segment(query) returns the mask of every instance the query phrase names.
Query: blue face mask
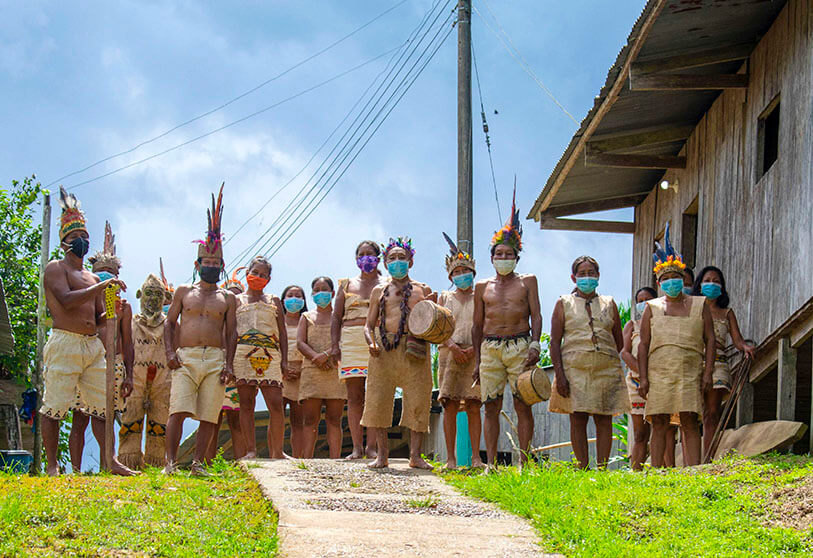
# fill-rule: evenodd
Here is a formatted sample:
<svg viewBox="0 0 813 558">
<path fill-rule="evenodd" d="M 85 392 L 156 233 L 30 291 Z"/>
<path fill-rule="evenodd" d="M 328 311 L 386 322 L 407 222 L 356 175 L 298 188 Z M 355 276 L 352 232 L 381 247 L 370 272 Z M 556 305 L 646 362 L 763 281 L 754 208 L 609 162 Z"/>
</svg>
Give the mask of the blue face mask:
<svg viewBox="0 0 813 558">
<path fill-rule="evenodd" d="M 674 298 L 682 293 L 683 286 L 683 282 L 682 278 L 673 278 L 669 279 L 663 280 L 660 284 L 661 289 L 665 292 L 667 296 Z"/>
<path fill-rule="evenodd" d="M 97 275 L 102 282 L 115 277 L 112 273 L 106 271 L 102 271 L 95 274 Z"/>
<path fill-rule="evenodd" d="M 686 287 L 684 286 L 682 290 L 685 295 L 690 296 L 692 295 L 693 289 L 692 287 Z"/>
<path fill-rule="evenodd" d="M 473 273 L 466 273 L 451 277 L 452 280 L 457 289 L 464 290 L 469 289 L 472 287 L 474 275 Z"/>
<path fill-rule="evenodd" d="M 169 310 L 171 305 L 167 304 L 168 305 L 164 305 L 162 308 L 164 314 L 168 314 Z"/>
<path fill-rule="evenodd" d="M 598 278 L 594 277 L 576 277 L 576 285 L 578 290 L 585 294 L 592 294 L 596 289 L 598 285 Z"/>
<path fill-rule="evenodd" d="M 396 279 L 400 279 L 405 278 L 407 274 L 409 269 L 409 262 L 405 260 L 395 260 L 387 263 L 387 269 L 392 278 Z"/>
<path fill-rule="evenodd" d="M 303 308 L 305 303 L 303 298 L 296 297 L 291 297 L 289 298 L 285 298 L 283 302 L 286 311 L 290 313 L 296 313 L 300 312 Z"/>
<path fill-rule="evenodd" d="M 332 293 L 325 291 L 317 292 L 311 296 L 318 307 L 323 308 L 327 307 L 331 303 L 332 297 Z"/>
<path fill-rule="evenodd" d="M 645 310 L 647 302 L 645 301 L 641 302 L 636 303 L 636 309 L 639 315 L 642 315 Z"/>
<path fill-rule="evenodd" d="M 719 297 L 722 293 L 722 287 L 720 284 L 711 282 L 705 282 L 701 284 L 701 293 L 709 299 L 713 300 Z"/>
</svg>

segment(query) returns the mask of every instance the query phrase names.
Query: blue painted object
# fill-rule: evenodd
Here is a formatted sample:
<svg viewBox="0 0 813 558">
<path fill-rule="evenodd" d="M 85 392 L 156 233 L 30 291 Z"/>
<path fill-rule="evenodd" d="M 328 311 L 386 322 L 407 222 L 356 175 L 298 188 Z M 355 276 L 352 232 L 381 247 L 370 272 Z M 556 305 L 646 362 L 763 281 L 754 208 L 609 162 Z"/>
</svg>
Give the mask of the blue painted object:
<svg viewBox="0 0 813 558">
<path fill-rule="evenodd" d="M 33 456 L 28 451 L 22 450 L 0 450 L 0 469 L 20 474 L 28 474 L 32 463 L 33 463 Z"/>
<path fill-rule="evenodd" d="M 471 462 L 472 448 L 469 434 L 467 412 L 458 412 L 457 417 L 456 453 L 458 466 L 467 467 L 471 466 Z"/>
</svg>

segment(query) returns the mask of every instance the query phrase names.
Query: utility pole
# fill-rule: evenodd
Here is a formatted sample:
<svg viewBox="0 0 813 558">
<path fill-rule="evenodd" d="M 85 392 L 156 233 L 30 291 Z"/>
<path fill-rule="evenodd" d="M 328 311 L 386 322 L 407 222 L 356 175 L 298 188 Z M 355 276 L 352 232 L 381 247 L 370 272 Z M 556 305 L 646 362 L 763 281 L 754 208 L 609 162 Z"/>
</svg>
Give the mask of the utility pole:
<svg viewBox="0 0 813 558">
<path fill-rule="evenodd" d="M 49 260 L 49 251 L 51 214 L 50 195 L 45 193 L 44 197 L 41 245 L 41 262 L 39 274 L 37 318 L 37 334 L 36 365 L 32 383 L 37 392 L 37 405 L 33 412 L 34 437 L 33 466 L 34 474 L 40 474 L 42 466 L 42 443 L 41 420 L 39 409 L 43 392 L 42 370 L 43 366 L 43 358 L 46 333 L 46 310 L 44 284 L 44 272 Z"/>
<path fill-rule="evenodd" d="M 473 254 L 472 146 L 472 102 L 471 79 L 471 0 L 458 0 L 458 131 L 457 135 L 458 151 L 458 203 L 457 226 L 457 244 L 460 249 Z"/>
</svg>

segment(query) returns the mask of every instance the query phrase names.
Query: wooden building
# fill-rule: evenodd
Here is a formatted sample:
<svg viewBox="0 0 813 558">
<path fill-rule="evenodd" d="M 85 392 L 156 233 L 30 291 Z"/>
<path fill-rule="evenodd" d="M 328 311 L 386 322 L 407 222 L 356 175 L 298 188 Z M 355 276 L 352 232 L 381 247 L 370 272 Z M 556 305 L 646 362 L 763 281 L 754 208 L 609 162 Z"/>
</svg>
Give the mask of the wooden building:
<svg viewBox="0 0 813 558">
<path fill-rule="evenodd" d="M 710 263 L 723 269 L 743 334 L 758 344 L 758 355 L 738 409 L 738 424 L 783 418 L 811 424 L 811 362 L 813 358 L 813 96 L 813 0 L 649 0 L 593 104 L 552 173 L 530 213 L 543 229 L 609 232 L 633 234 L 633 291 L 644 285 L 654 286 L 651 255 L 654 241 L 662 238 L 666 221 L 672 223 L 673 243 L 695 271 Z M 634 206 L 634 222 L 605 221 L 571 216 Z M 800 452 L 811 451 L 813 432 L 793 448 Z"/>
</svg>

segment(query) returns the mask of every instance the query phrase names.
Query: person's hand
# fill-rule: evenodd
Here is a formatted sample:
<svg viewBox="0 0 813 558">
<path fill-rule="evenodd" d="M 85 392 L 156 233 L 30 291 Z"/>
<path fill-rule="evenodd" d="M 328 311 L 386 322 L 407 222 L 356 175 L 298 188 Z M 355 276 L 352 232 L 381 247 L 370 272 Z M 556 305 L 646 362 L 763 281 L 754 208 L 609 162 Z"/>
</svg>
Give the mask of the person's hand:
<svg viewBox="0 0 813 558">
<path fill-rule="evenodd" d="M 558 393 L 561 397 L 568 398 L 570 394 L 569 382 L 566 377 L 562 374 L 557 374 L 555 378 L 556 384 L 556 388 Z"/>
<path fill-rule="evenodd" d="M 334 362 L 338 363 L 341 359 L 341 351 L 339 347 L 340 346 L 333 346 L 329 352 L 330 357 L 332 358 Z"/>
<path fill-rule="evenodd" d="M 447 346 L 452 353 L 453 359 L 457 364 L 465 364 L 468 360 L 463 350 L 455 343 L 450 341 Z"/>
<path fill-rule="evenodd" d="M 480 383 L 480 369 L 479 371 L 480 366 L 477 362 L 472 373 L 473 385 L 479 385 Z"/>
<path fill-rule="evenodd" d="M 646 400 L 649 390 L 649 383 L 648 379 L 639 379 L 639 386 L 637 390 L 639 395 Z"/>
<path fill-rule="evenodd" d="M 708 373 L 704 373 L 702 380 L 702 389 L 703 393 L 709 392 L 713 387 L 713 381 L 712 374 Z"/>
<path fill-rule="evenodd" d="M 112 277 L 100 283 L 102 291 L 111 285 L 118 285 L 121 290 L 126 292 L 127 288 L 125 283 L 120 278 Z"/>
<path fill-rule="evenodd" d="M 437 303 L 438 298 L 438 294 L 437 292 L 433 292 L 431 293 L 425 297 L 425 300 L 428 300 Z"/>
<path fill-rule="evenodd" d="M 473 346 L 465 349 L 462 349 L 465 356 L 466 356 L 467 362 L 473 358 L 474 358 L 474 348 Z"/>
<path fill-rule="evenodd" d="M 534 367 L 538 364 L 539 360 L 540 354 L 539 350 L 535 348 L 529 348 L 527 356 L 524 362 L 524 369 L 526 369 Z"/>
<path fill-rule="evenodd" d="M 175 351 L 167 352 L 167 364 L 170 370 L 176 370 L 180 368 L 181 364 L 180 360 Z"/>
<path fill-rule="evenodd" d="M 126 400 L 132 393 L 134 385 L 132 373 L 126 374 L 121 385 L 120 390 L 120 394 L 122 399 Z"/>
<path fill-rule="evenodd" d="M 374 343 L 372 343 L 368 345 L 369 351 L 371 356 L 376 357 L 380 356 L 380 348 Z"/>
<path fill-rule="evenodd" d="M 321 369 L 325 370 L 329 368 L 330 364 L 330 358 L 327 352 L 322 352 L 315 356 L 312 360 L 313 364 Z"/>
<path fill-rule="evenodd" d="M 224 366 L 220 376 L 220 383 L 226 385 L 235 381 L 235 377 L 234 375 L 232 366 L 228 364 L 224 365 Z"/>
<path fill-rule="evenodd" d="M 743 347 L 742 351 L 747 359 L 752 359 L 752 361 L 755 357 L 755 347 L 747 344 Z"/>
</svg>

